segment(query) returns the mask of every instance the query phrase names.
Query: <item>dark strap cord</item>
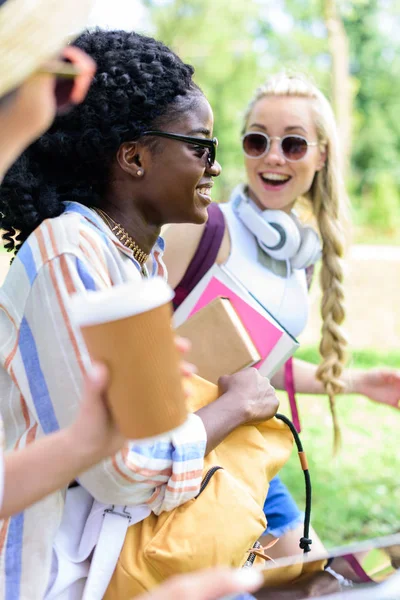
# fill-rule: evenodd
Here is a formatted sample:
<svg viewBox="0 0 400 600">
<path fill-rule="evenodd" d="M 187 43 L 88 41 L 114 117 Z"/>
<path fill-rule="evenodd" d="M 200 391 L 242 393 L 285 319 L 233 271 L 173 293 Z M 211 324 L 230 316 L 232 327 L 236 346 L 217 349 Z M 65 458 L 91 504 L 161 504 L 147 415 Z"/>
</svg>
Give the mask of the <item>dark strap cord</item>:
<svg viewBox="0 0 400 600">
<path fill-rule="evenodd" d="M 299 546 L 306 553 L 310 552 L 312 540 L 309 537 L 310 520 L 311 516 L 312 492 L 310 475 L 306 456 L 300 438 L 296 429 L 292 422 L 284 415 L 278 413 L 274 416 L 285 423 L 290 429 L 295 441 L 298 451 L 298 453 L 302 469 L 304 473 L 305 482 L 306 502 L 304 522 L 303 536 L 300 540 Z"/>
</svg>

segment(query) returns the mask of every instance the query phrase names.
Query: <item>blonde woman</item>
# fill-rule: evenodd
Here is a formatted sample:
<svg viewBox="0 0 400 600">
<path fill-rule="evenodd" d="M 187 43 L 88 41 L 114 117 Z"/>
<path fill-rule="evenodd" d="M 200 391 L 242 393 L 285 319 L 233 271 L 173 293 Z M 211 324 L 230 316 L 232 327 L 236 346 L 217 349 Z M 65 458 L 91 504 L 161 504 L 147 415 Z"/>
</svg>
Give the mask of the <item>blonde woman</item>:
<svg viewBox="0 0 400 600">
<path fill-rule="evenodd" d="M 344 254 L 348 201 L 339 166 L 339 152 L 336 125 L 331 106 L 320 90 L 303 76 L 281 73 L 270 78 L 256 92 L 247 109 L 244 121 L 242 142 L 247 181 L 235 189 L 228 203 L 209 206 L 209 220 L 204 226 L 174 225 L 165 231 L 166 250 L 165 257 L 170 283 L 176 290 L 176 307 L 181 303 L 194 286 L 214 263 L 225 264 L 278 320 L 296 337 L 304 330 L 308 317 L 307 275 L 315 262 L 322 256 L 321 273 L 323 326 L 320 345 L 321 363 L 318 367 L 300 360 L 289 362 L 271 381 L 276 388 L 306 393 L 328 393 L 337 441 L 338 431 L 334 400 L 338 393 L 361 393 L 376 401 L 397 406 L 400 395 L 400 376 L 398 372 L 379 369 L 367 371 L 344 370 L 346 341 L 340 326 L 345 318 L 342 260 Z M 302 517 L 288 491 L 276 477 L 272 482 L 264 508 L 268 524 L 266 534 L 280 540 L 270 551 L 272 557 L 298 553 Z M 305 199 L 314 217 L 315 229 L 304 225 L 294 211 L 298 207 L 300 199 Z M 313 534 L 313 549 L 319 549 Z"/>
</svg>

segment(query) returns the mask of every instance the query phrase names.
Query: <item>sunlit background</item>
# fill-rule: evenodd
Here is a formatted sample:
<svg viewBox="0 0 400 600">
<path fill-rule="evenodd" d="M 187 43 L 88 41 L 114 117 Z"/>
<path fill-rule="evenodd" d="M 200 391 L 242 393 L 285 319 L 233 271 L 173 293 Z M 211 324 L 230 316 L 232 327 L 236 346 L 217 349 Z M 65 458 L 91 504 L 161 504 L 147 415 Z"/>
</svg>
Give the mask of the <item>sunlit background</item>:
<svg viewBox="0 0 400 600">
<path fill-rule="evenodd" d="M 299 69 L 311 74 L 334 103 L 342 135 L 343 155 L 349 162 L 347 180 L 354 210 L 355 240 L 363 242 L 398 243 L 400 235 L 400 0 L 249 0 L 245 1 L 231 0 L 98 0 L 92 13 L 91 24 L 111 28 L 133 29 L 153 35 L 171 46 L 185 59 L 196 67 L 196 80 L 205 91 L 214 109 L 216 133 L 220 139 L 220 156 L 224 170 L 216 188 L 217 200 L 226 199 L 233 185 L 239 181 L 242 173 L 242 164 L 238 140 L 244 109 L 256 86 L 261 83 L 268 73 L 283 68 Z M 342 68 L 337 79 L 330 77 L 334 62 Z"/>
<path fill-rule="evenodd" d="M 220 139 L 218 157 L 224 169 L 215 188 L 215 200 L 224 201 L 243 175 L 242 158 L 239 139 L 244 111 L 257 86 L 273 71 L 285 68 L 303 71 L 312 76 L 333 103 L 340 129 L 347 185 L 352 201 L 355 245 L 347 258 L 347 323 L 352 351 L 350 365 L 367 368 L 379 365 L 400 366 L 400 0 L 97 0 L 91 16 L 90 26 L 131 29 L 152 35 L 170 46 L 185 60 L 196 67 L 196 82 L 203 88 L 215 112 L 215 133 Z M 393 532 L 400 528 L 400 455 L 398 451 L 400 412 L 376 405 L 361 397 L 345 396 L 338 400 L 338 412 L 343 434 L 343 449 L 336 459 L 332 459 L 332 430 L 327 398 L 304 396 L 300 400 L 304 443 L 308 452 L 314 490 L 313 521 L 320 536 L 328 546 Z M 319 288 L 316 280 L 311 291 L 311 321 L 301 341 L 300 356 L 318 362 L 319 318 Z M 282 474 L 300 507 L 304 506 L 303 477 L 295 455 Z M 0 255 L 0 278 L 5 276 L 10 257 L 3 251 Z"/>
<path fill-rule="evenodd" d="M 223 166 L 223 173 L 215 187 L 217 201 L 226 200 L 243 173 L 239 139 L 244 110 L 255 89 L 270 72 L 285 68 L 304 71 L 313 77 L 333 103 L 340 129 L 347 184 L 352 200 L 355 248 L 350 252 L 347 269 L 348 327 L 354 352 L 351 359 L 352 366 L 400 365 L 400 249 L 394 247 L 400 244 L 400 1 L 391 0 L 98 0 L 92 15 L 92 25 L 133 29 L 153 35 L 172 47 L 181 57 L 195 66 L 197 83 L 203 88 L 214 110 L 216 135 L 220 138 L 219 159 Z M 361 398 L 346 396 L 337 402 L 343 433 L 343 451 L 332 461 L 331 424 L 326 398 L 306 396 L 301 399 L 304 441 L 309 453 L 314 490 L 313 522 L 327 546 L 393 532 L 400 525 L 399 484 L 400 460 L 398 449 L 399 413 L 373 404 Z M 319 293 L 317 282 L 312 289 L 311 322 L 304 337 L 300 356 L 318 362 L 319 313 Z M 302 475 L 295 456 L 282 474 L 301 506 L 304 502 Z"/>
</svg>

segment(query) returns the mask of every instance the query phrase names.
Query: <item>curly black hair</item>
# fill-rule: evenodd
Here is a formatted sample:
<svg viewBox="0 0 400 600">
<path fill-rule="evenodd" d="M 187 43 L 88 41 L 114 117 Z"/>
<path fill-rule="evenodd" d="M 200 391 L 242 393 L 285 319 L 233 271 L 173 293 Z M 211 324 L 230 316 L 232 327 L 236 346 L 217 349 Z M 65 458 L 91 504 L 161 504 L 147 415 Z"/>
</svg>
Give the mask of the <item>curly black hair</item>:
<svg viewBox="0 0 400 600">
<path fill-rule="evenodd" d="M 44 219 L 58 216 L 64 211 L 63 200 L 73 200 L 89 206 L 97 206 L 107 185 L 109 171 L 118 149 L 123 142 L 138 139 L 144 130 L 161 126 L 188 108 L 188 103 L 194 103 L 201 92 L 192 79 L 194 67 L 183 63 L 179 57 L 161 42 L 133 32 L 96 30 L 85 32 L 73 43 L 92 57 L 97 62 L 97 73 L 85 101 L 68 114 L 57 118 L 51 128 L 23 154 L 7 174 L 0 189 L 0 225 L 7 250 L 16 252 L 23 242 Z"/>
</svg>

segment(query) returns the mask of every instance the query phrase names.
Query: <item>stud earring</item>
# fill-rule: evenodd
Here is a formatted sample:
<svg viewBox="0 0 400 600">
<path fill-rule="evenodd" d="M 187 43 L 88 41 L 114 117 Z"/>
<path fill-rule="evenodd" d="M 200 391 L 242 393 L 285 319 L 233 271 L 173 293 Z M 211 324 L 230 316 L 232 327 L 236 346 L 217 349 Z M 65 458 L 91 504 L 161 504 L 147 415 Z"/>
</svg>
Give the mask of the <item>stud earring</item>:
<svg viewBox="0 0 400 600">
<path fill-rule="evenodd" d="M 144 173 L 143 169 L 138 169 L 137 172 L 137 176 L 141 177 Z"/>
</svg>

